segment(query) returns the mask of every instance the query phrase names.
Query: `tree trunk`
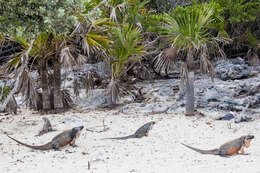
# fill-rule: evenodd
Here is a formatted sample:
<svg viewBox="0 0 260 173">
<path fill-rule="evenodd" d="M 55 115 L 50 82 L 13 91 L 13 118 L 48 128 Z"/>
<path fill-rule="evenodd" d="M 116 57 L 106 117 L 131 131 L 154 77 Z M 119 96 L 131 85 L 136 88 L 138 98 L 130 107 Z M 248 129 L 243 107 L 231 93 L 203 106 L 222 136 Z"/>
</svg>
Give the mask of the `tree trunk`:
<svg viewBox="0 0 260 173">
<path fill-rule="evenodd" d="M 185 84 L 186 88 L 185 106 L 186 112 L 185 114 L 188 116 L 190 115 L 190 116 L 194 115 L 194 100 L 195 102 L 194 95 L 194 71 L 190 71 L 187 76 L 188 78 Z"/>
<path fill-rule="evenodd" d="M 190 116 L 194 115 L 194 104 L 195 100 L 194 95 L 194 68 L 195 70 L 192 54 L 194 53 L 192 49 L 189 49 L 186 62 L 186 66 L 185 73 L 186 73 L 185 78 L 185 95 L 186 93 L 185 101 L 185 105 L 186 113 L 184 113 L 188 116 Z"/>
<path fill-rule="evenodd" d="M 53 83 L 54 91 L 53 89 L 54 106 L 55 112 L 59 112 L 64 110 L 64 107 L 62 99 L 61 88 L 61 65 L 57 57 L 53 57 L 53 64 L 54 72 L 53 74 L 54 78 Z"/>
<path fill-rule="evenodd" d="M 42 57 L 40 64 L 40 66 L 41 84 L 40 83 L 42 90 L 42 109 L 44 110 L 41 110 L 45 113 L 49 112 L 51 109 L 50 94 L 49 90 L 50 92 L 48 85 L 49 87 L 48 82 L 48 78 L 47 67 L 46 60 Z"/>
</svg>

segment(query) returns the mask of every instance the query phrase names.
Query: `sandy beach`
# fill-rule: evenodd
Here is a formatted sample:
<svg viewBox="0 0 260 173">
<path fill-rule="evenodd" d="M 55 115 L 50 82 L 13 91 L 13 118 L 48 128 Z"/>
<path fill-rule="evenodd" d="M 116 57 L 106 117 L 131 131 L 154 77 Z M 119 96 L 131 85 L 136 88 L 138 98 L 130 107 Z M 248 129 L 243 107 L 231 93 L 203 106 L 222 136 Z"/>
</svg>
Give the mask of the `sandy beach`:
<svg viewBox="0 0 260 173">
<path fill-rule="evenodd" d="M 170 173 L 174 172 L 191 173 L 206 173 L 210 172 L 223 173 L 241 173 L 245 172 L 256 173 L 260 173 L 260 141 L 258 135 L 260 132 L 260 120 L 249 122 L 236 124 L 231 121 L 218 121 L 205 117 L 196 116 L 194 117 L 186 117 L 180 113 L 147 115 L 139 113 L 129 115 L 121 113 L 118 109 L 112 110 L 101 110 L 83 111 L 79 113 L 74 111 L 67 112 L 61 115 L 57 114 L 49 115 L 41 115 L 23 108 L 18 116 L 1 116 L 1 121 L 0 125 L 1 137 L 0 145 L 1 149 L 0 168 L 1 173 L 23 172 L 30 173 L 39 173 L 52 172 L 59 173 L 76 172 L 111 173 L 135 172 L 140 173 Z M 49 142 L 55 135 L 66 129 L 72 128 L 79 125 L 83 125 L 87 128 L 97 132 L 91 132 L 84 129 L 80 137 L 75 143 L 79 146 L 75 148 L 68 146 L 59 151 L 36 151 L 18 144 L 2 133 L 6 132 L 17 139 L 28 144 L 39 145 Z M 250 155 L 237 155 L 230 157 L 223 157 L 212 155 L 203 155 L 193 151 L 181 145 L 181 142 L 203 149 L 213 149 L 228 141 L 247 134 L 254 134 L 255 138 L 252 142 L 250 147 L 246 151 Z M 148 137 L 144 137 L 140 139 L 116 140 L 104 140 L 101 138 L 126 136 L 131 134 L 142 125 L 150 121 L 156 121 L 156 124 L 150 132 Z M 34 137 L 41 128 L 43 123 L 42 116 L 48 117 L 54 128 L 58 131 L 48 133 L 39 137 Z M 103 131 L 103 121 L 108 130 Z"/>
</svg>

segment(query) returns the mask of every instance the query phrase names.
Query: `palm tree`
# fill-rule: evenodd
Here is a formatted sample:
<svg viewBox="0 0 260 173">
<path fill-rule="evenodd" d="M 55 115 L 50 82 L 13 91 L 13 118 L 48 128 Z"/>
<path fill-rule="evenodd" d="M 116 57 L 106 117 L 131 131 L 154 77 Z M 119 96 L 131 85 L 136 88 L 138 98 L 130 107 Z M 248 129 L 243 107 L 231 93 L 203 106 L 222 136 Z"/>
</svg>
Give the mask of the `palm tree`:
<svg viewBox="0 0 260 173">
<path fill-rule="evenodd" d="M 182 67 L 183 91 L 185 91 L 186 99 L 185 97 L 186 102 L 185 106 L 186 110 L 186 115 L 194 115 L 194 73 L 195 69 L 194 60 L 195 54 L 197 53 L 200 60 L 200 66 L 203 73 L 209 73 L 213 74 L 213 67 L 208 58 L 209 57 L 210 49 L 214 48 L 215 51 L 221 53 L 223 56 L 223 52 L 218 45 L 221 43 L 227 43 L 228 38 L 227 40 L 224 36 L 224 30 L 220 30 L 217 36 L 213 35 L 210 31 L 218 24 L 222 22 L 220 17 L 217 12 L 216 8 L 217 8 L 216 4 L 213 2 L 211 3 L 196 4 L 185 8 L 181 7 L 177 7 L 172 13 L 168 14 L 164 14 L 162 18 L 163 24 L 159 27 L 161 27 L 160 33 L 168 38 L 168 42 L 170 43 L 172 48 L 163 51 L 160 55 L 155 58 L 155 64 L 156 68 L 160 70 L 163 69 L 167 71 L 170 67 L 172 65 L 172 61 L 176 59 L 177 55 L 176 50 L 180 51 L 181 50 L 185 52 L 186 56 L 184 63 Z"/>
<path fill-rule="evenodd" d="M 25 97 L 29 106 L 37 110 L 40 110 L 44 112 L 48 112 L 53 109 L 56 112 L 64 111 L 67 108 L 68 104 L 64 105 L 64 94 L 66 94 L 66 100 L 68 95 L 66 91 L 61 91 L 61 63 L 65 63 L 68 61 L 76 61 L 73 56 L 69 57 L 74 60 L 69 60 L 64 58 L 64 52 L 62 59 L 60 58 L 64 49 L 69 50 L 66 44 L 67 38 L 61 35 L 56 35 L 52 33 L 40 33 L 35 39 L 33 43 L 30 48 L 29 45 L 30 45 L 24 37 L 18 37 L 14 38 L 15 41 L 21 44 L 23 48 L 23 52 L 27 52 L 28 56 L 32 61 L 31 67 L 28 69 L 28 62 L 25 66 L 23 62 L 22 64 L 23 57 L 22 53 L 17 55 L 17 57 L 12 59 L 9 63 L 10 66 L 14 66 L 17 68 L 19 68 L 21 64 L 25 67 L 20 77 L 22 79 L 19 83 L 19 91 L 21 91 Z M 37 69 L 40 77 L 40 87 L 42 91 L 41 95 L 37 90 L 35 81 L 30 74 L 32 67 Z M 48 62 L 52 62 L 52 69 L 51 71 Z"/>
<path fill-rule="evenodd" d="M 137 28 L 132 25 L 126 24 L 124 24 L 119 27 L 114 29 L 113 34 L 113 38 L 114 42 L 111 47 L 112 51 L 111 50 L 112 60 L 111 64 L 112 72 L 112 76 L 111 81 L 108 87 L 109 88 L 109 92 L 111 95 L 111 101 L 113 104 L 116 103 L 119 97 L 119 89 L 118 80 L 120 80 L 120 78 L 124 77 L 128 70 L 127 68 L 126 70 L 126 64 L 130 62 L 136 62 L 138 59 L 146 54 L 145 48 L 142 44 L 142 37 L 140 36 L 141 32 L 140 28 Z"/>
<path fill-rule="evenodd" d="M 103 60 L 108 60 L 109 48 L 112 42 L 110 38 L 109 37 L 109 32 L 110 28 L 117 25 L 108 18 L 92 19 L 87 15 L 85 15 L 78 21 L 80 21 L 75 29 L 72 34 L 73 39 L 75 44 L 81 49 L 78 52 L 82 53 L 77 57 L 83 57 L 90 62 L 97 62 L 98 60 L 97 56 L 98 57 L 102 57 Z M 86 93 L 88 93 L 92 88 L 93 90 L 93 81 L 94 76 L 90 70 L 86 75 L 85 82 Z M 74 81 L 74 88 L 76 92 L 76 90 L 78 82 Z M 80 59 L 82 58 L 78 58 L 76 59 Z M 76 80 L 76 78 L 73 79 Z"/>
</svg>

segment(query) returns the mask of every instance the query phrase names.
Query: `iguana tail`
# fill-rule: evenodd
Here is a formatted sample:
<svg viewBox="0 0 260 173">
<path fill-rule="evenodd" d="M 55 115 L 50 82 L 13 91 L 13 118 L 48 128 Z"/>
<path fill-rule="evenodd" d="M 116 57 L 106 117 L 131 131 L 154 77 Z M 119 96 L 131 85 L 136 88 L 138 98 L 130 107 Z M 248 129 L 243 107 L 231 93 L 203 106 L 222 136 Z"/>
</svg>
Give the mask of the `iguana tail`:
<svg viewBox="0 0 260 173">
<path fill-rule="evenodd" d="M 134 134 L 132 135 L 122 137 L 108 138 L 102 138 L 104 139 L 108 139 L 121 140 L 125 140 L 131 138 L 136 138 L 136 136 Z"/>
<path fill-rule="evenodd" d="M 183 145 L 193 150 L 202 154 L 209 154 L 218 155 L 219 150 L 217 149 L 207 150 L 203 150 L 192 147 L 183 143 L 180 143 Z"/>
<path fill-rule="evenodd" d="M 30 148 L 37 150 L 47 150 L 52 149 L 52 147 L 50 143 L 48 143 L 44 145 L 38 146 L 34 146 L 26 144 L 17 140 L 18 139 L 13 138 L 8 135 L 7 135 L 9 138 L 17 142 L 18 143 L 27 147 Z"/>
</svg>

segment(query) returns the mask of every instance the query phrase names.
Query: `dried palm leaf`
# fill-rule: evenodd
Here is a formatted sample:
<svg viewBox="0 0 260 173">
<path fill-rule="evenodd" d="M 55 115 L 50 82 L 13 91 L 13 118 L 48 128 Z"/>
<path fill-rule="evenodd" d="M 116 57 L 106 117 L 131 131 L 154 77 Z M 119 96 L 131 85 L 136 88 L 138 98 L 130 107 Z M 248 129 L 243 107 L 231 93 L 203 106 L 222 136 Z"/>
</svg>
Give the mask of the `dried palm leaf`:
<svg viewBox="0 0 260 173">
<path fill-rule="evenodd" d="M 161 74 L 161 72 L 164 72 L 167 76 L 168 74 L 168 73 L 174 66 L 174 60 L 176 59 L 178 51 L 176 47 L 172 47 L 168 48 L 163 51 L 158 55 L 154 58 L 153 63 L 152 65 L 154 69 L 157 73 Z"/>
<path fill-rule="evenodd" d="M 212 80 L 213 82 L 214 74 L 214 68 L 212 64 L 207 57 L 207 56 L 206 52 L 202 52 L 202 54 L 200 58 L 200 71 L 204 74 L 210 74 Z"/>
<path fill-rule="evenodd" d="M 73 85 L 73 91 L 77 99 L 79 97 L 79 93 L 80 85 L 77 78 L 75 77 L 74 76 Z"/>
<path fill-rule="evenodd" d="M 94 81 L 95 83 L 94 78 L 94 72 L 90 70 L 89 70 L 86 75 L 85 82 L 86 94 L 89 94 L 89 91 L 93 89 L 94 89 Z"/>
<path fill-rule="evenodd" d="M 21 91 L 23 98 L 24 96 L 24 100 L 26 103 L 26 105 L 35 110 L 41 110 L 42 108 L 42 100 L 41 93 L 38 92 L 36 88 L 36 83 L 33 78 L 28 72 L 24 71 L 22 75 L 22 79 L 20 85 L 20 93 Z"/>
<path fill-rule="evenodd" d="M 29 59 L 29 54 L 32 48 L 34 41 L 35 40 L 31 40 L 28 50 L 26 50 L 26 51 L 22 57 L 22 60 L 23 62 L 20 68 L 19 67 L 19 72 L 17 74 L 15 82 L 14 82 L 12 90 L 10 91 L 8 95 L 4 101 L 0 106 L 0 110 L 4 110 L 6 106 L 11 98 L 15 93 L 17 90 L 18 89 L 21 78 L 22 73 L 27 69 L 27 67 Z"/>
<path fill-rule="evenodd" d="M 7 104 L 6 107 L 3 111 L 3 112 L 7 112 L 13 114 L 17 114 L 17 110 L 18 106 L 17 104 L 14 96 L 13 95 Z M 5 86 L 7 85 L 5 84 L 4 86 L 0 86 L 0 103 L 4 100 L 10 91 L 10 88 Z"/>
<path fill-rule="evenodd" d="M 133 69 L 134 70 L 134 74 L 135 74 L 137 78 L 144 80 L 147 80 L 152 79 L 152 75 L 150 71 L 149 70 L 145 65 L 141 64 L 140 66 Z"/>
<path fill-rule="evenodd" d="M 6 106 L 5 110 L 3 111 L 6 112 L 16 115 L 17 113 L 18 105 L 14 96 L 13 95 Z"/>
<path fill-rule="evenodd" d="M 71 53 L 70 47 L 66 47 L 62 49 L 61 52 L 60 57 L 60 61 L 63 65 L 64 67 L 71 68 L 78 63 L 77 62 L 76 60 Z"/>
<path fill-rule="evenodd" d="M 79 54 L 77 59 L 77 63 L 80 64 L 84 64 L 86 62 L 87 58 L 86 56 Z"/>
<path fill-rule="evenodd" d="M 108 94 L 110 95 L 111 101 L 112 104 L 116 104 L 119 100 L 120 96 L 119 97 L 120 91 L 118 82 L 113 79 L 115 78 L 112 78 L 108 86 Z"/>
<path fill-rule="evenodd" d="M 69 91 L 70 90 L 64 89 L 62 90 L 61 91 L 62 95 L 62 99 L 63 103 L 65 109 L 68 109 L 72 107 L 73 105 L 73 101 L 71 97 L 71 95 Z"/>
</svg>

